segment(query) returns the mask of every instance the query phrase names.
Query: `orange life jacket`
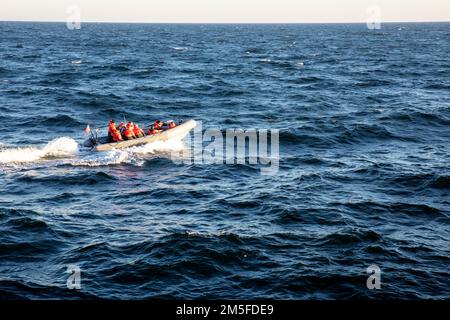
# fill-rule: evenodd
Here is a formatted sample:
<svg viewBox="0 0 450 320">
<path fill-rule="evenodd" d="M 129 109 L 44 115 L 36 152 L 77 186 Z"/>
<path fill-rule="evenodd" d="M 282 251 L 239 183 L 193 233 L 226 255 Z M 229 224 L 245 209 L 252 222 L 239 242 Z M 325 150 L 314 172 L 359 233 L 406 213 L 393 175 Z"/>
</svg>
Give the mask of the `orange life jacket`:
<svg viewBox="0 0 450 320">
<path fill-rule="evenodd" d="M 136 137 L 144 135 L 143 134 L 143 132 L 141 128 L 140 128 L 136 125 L 135 125 L 133 130 L 134 134 Z"/>
<path fill-rule="evenodd" d="M 126 131 L 125 129 L 123 136 L 124 134 L 124 137 L 128 138 L 132 138 L 134 137 L 132 128 L 130 126 L 126 128 Z"/>
<path fill-rule="evenodd" d="M 116 130 L 112 132 L 112 140 L 115 142 L 121 141 L 123 140 L 121 135 L 119 131 L 117 130 Z"/>
<path fill-rule="evenodd" d="M 108 130 L 111 135 L 116 129 L 115 123 L 113 122 L 112 121 L 109 125 L 109 126 Z"/>
</svg>

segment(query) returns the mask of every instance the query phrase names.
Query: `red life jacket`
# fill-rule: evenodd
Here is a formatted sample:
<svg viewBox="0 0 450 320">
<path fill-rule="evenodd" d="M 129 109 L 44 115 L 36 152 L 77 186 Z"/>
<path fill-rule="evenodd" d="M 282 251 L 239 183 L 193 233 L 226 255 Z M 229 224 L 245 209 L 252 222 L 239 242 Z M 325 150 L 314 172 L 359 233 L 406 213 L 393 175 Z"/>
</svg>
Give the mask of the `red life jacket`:
<svg viewBox="0 0 450 320">
<path fill-rule="evenodd" d="M 173 128 L 177 126 L 176 125 L 175 122 L 170 122 L 169 127 L 169 128 Z"/>
<path fill-rule="evenodd" d="M 133 132 L 131 128 L 132 127 L 127 127 L 123 135 L 125 136 L 123 137 L 129 138 L 133 138 L 134 136 L 133 137 Z"/>
<path fill-rule="evenodd" d="M 154 125 L 154 129 L 157 130 L 161 129 L 161 124 L 160 126 L 159 122 L 155 121 Z"/>
<path fill-rule="evenodd" d="M 136 137 L 141 136 L 143 135 L 143 131 L 136 125 L 134 127 L 133 133 L 134 131 L 134 134 Z"/>
<path fill-rule="evenodd" d="M 112 132 L 112 140 L 115 142 L 121 141 L 123 140 L 121 135 L 119 131 L 117 130 L 116 130 Z"/>
<path fill-rule="evenodd" d="M 112 121 L 109 125 L 109 126 L 108 130 L 111 135 L 116 129 L 115 123 L 113 122 Z"/>
</svg>

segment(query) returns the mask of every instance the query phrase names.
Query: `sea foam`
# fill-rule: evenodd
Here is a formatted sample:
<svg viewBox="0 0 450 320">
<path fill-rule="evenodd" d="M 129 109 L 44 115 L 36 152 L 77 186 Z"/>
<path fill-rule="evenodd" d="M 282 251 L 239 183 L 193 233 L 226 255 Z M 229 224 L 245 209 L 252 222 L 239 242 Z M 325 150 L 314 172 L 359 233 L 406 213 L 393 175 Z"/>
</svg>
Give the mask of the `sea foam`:
<svg viewBox="0 0 450 320">
<path fill-rule="evenodd" d="M 49 141 L 45 147 L 41 148 L 34 146 L 19 148 L 6 148 L 0 151 L 0 164 L 21 163 L 25 163 L 34 162 L 46 158 L 62 158 L 72 156 L 78 153 L 79 148 L 76 141 L 67 137 L 62 137 Z"/>
</svg>

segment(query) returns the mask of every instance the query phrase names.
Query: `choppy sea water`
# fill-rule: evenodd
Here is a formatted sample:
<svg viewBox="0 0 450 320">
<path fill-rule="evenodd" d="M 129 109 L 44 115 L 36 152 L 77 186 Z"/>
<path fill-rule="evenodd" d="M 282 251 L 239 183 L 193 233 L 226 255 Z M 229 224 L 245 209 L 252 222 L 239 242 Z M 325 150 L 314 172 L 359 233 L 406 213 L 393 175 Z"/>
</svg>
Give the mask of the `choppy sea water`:
<svg viewBox="0 0 450 320">
<path fill-rule="evenodd" d="M 155 298 L 281 298 L 285 299 L 418 298 L 449 299 L 450 129 L 450 24 L 383 24 L 381 30 L 368 30 L 364 24 L 340 25 L 194 25 L 82 24 L 81 30 L 68 30 L 64 23 L 20 23 L 0 22 L 0 179 L 0 298 L 65 299 L 104 298 L 134 299 Z M 280 165 L 276 176 L 262 175 L 259 166 L 248 164 L 204 164 L 174 163 L 167 155 L 172 150 L 184 147 L 178 143 L 148 145 L 128 150 L 93 153 L 81 148 L 85 124 L 103 129 L 110 117 L 120 118 L 121 113 L 142 124 L 155 118 L 201 120 L 204 128 L 255 128 L 280 129 Z M 374 264 L 381 269 L 381 290 L 368 290 L 366 268 Z M 67 265 L 77 265 L 81 271 L 81 290 L 67 289 Z"/>
</svg>

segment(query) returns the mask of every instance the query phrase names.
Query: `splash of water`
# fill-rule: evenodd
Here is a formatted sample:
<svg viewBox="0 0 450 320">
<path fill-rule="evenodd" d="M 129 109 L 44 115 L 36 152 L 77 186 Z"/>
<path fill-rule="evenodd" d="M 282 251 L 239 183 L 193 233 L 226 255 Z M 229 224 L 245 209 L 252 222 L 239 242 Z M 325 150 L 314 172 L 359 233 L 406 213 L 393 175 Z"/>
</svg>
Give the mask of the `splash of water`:
<svg viewBox="0 0 450 320">
<path fill-rule="evenodd" d="M 33 162 L 48 158 L 60 158 L 69 157 L 77 154 L 79 150 L 77 142 L 71 138 L 65 137 L 61 137 L 48 142 L 46 146 L 42 148 L 39 148 L 34 146 L 23 148 L 7 148 L 0 151 L 0 164 L 16 164 Z"/>
<path fill-rule="evenodd" d="M 149 155 L 158 153 L 159 154 L 163 153 L 167 154 L 176 151 L 182 151 L 185 147 L 183 140 L 173 139 L 174 140 L 162 141 L 157 141 L 140 146 L 132 147 L 127 150 L 133 154 L 138 155 Z"/>
<path fill-rule="evenodd" d="M 130 157 L 127 151 L 121 150 L 113 150 L 104 152 L 96 153 L 91 153 L 83 157 L 76 159 L 72 159 L 66 162 L 68 165 L 77 166 L 95 167 L 104 166 L 132 163 L 139 165 L 139 163 L 134 162 L 134 159 Z"/>
<path fill-rule="evenodd" d="M 156 156 L 170 156 L 173 151 L 182 151 L 185 147 L 183 141 L 179 140 L 158 141 L 144 145 L 123 149 L 104 152 L 80 152 L 79 147 L 76 141 L 70 138 L 62 137 L 48 142 L 46 146 L 40 148 L 35 146 L 23 148 L 14 148 L 1 146 L 0 151 L 0 164 L 9 165 L 17 165 L 36 162 L 45 159 L 63 159 L 64 164 L 76 166 L 87 166 L 92 167 L 125 164 L 131 164 L 139 166 L 144 164 L 146 159 Z"/>
<path fill-rule="evenodd" d="M 170 140 L 166 141 L 156 141 L 145 145 L 132 147 L 125 149 L 114 150 L 103 152 L 93 153 L 81 158 L 70 160 L 70 165 L 79 166 L 87 166 L 91 167 L 124 164 L 131 164 L 139 166 L 144 164 L 146 159 L 154 157 L 155 155 L 162 156 L 170 156 L 173 151 L 180 151 L 185 149 L 185 146 L 182 140 Z"/>
</svg>

